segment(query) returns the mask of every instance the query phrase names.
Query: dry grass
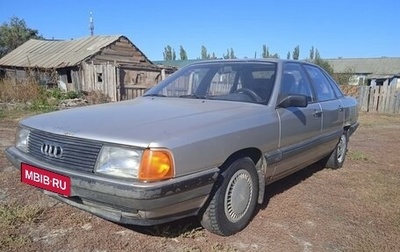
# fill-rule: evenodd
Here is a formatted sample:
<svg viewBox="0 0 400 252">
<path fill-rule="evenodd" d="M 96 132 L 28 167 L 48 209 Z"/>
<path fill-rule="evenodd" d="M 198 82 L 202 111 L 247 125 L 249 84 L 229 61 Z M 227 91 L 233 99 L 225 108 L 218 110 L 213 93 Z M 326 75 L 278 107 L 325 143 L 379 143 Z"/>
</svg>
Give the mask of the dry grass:
<svg viewBox="0 0 400 252">
<path fill-rule="evenodd" d="M 108 96 L 104 94 L 99 91 L 89 91 L 86 96 L 86 101 L 87 99 L 88 103 L 92 105 L 95 104 L 107 103 L 111 101 L 111 98 Z"/>
<path fill-rule="evenodd" d="M 351 160 L 358 161 L 369 161 L 370 159 L 364 152 L 357 150 L 350 150 L 347 154 L 347 158 Z"/>
<path fill-rule="evenodd" d="M 111 98 L 98 91 L 84 92 L 78 92 L 74 91 L 64 92 L 57 88 L 46 89 L 46 87 L 39 84 L 34 78 L 30 78 L 20 83 L 15 83 L 14 79 L 8 78 L 0 79 L 0 118 L 11 118 L 15 113 L 20 114 L 26 111 L 41 113 L 56 110 L 62 107 L 64 100 L 80 98 L 84 101 L 82 104 L 96 104 L 111 102 Z"/>
<path fill-rule="evenodd" d="M 24 103 L 38 99 L 43 93 L 43 89 L 39 86 L 37 81 L 28 79 L 28 80 L 22 83 L 15 83 L 13 79 L 7 78 L 0 80 L 0 102 L 20 102 Z"/>
<path fill-rule="evenodd" d="M 9 204 L 0 205 L 0 225 L 11 225 L 13 226 L 18 225 L 24 223 L 33 223 L 37 218 L 43 211 L 43 209 L 37 206 L 27 205 L 23 206 L 13 203 Z"/>
<path fill-rule="evenodd" d="M 32 224 L 38 221 L 39 217 L 43 214 L 44 208 L 34 205 L 26 205 L 22 206 L 15 203 L 9 203 L 0 205 L 0 250 L 13 250 L 18 249 L 32 242 L 31 238 L 27 235 L 22 235 L 18 232 L 20 232 L 19 227 Z"/>
<path fill-rule="evenodd" d="M 361 128 L 362 127 L 384 127 L 391 126 L 389 127 L 397 126 L 395 125 L 400 126 L 400 116 L 397 114 L 381 114 L 361 112 L 360 115 L 359 120 Z M 376 119 L 379 118 L 379 120 Z"/>
</svg>

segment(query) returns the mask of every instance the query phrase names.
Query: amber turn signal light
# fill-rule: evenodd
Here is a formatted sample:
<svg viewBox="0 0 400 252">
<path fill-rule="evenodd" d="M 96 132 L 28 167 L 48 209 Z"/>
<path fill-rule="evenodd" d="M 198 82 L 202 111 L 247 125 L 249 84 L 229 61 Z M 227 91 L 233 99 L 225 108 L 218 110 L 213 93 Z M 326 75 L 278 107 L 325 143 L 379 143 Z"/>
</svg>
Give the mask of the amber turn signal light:
<svg viewBox="0 0 400 252">
<path fill-rule="evenodd" d="M 163 149 L 146 149 L 143 154 L 139 171 L 139 177 L 138 175 L 139 180 L 148 182 L 162 180 L 167 179 L 173 177 L 175 172 L 174 169 L 174 164 L 172 154 L 169 150 Z"/>
</svg>

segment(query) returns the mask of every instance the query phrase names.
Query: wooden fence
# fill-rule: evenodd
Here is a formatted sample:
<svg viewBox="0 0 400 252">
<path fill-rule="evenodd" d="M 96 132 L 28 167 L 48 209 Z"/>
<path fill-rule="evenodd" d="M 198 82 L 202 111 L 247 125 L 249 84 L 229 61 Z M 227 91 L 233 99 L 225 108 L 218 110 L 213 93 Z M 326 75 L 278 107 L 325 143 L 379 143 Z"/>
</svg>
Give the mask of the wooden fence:
<svg viewBox="0 0 400 252">
<path fill-rule="evenodd" d="M 381 113 L 400 114 L 400 90 L 394 85 L 391 86 L 387 85 L 381 86 L 373 86 L 375 87 L 367 86 L 360 86 L 358 92 L 357 98 L 360 106 L 360 110 L 362 111 L 374 113 Z"/>
</svg>

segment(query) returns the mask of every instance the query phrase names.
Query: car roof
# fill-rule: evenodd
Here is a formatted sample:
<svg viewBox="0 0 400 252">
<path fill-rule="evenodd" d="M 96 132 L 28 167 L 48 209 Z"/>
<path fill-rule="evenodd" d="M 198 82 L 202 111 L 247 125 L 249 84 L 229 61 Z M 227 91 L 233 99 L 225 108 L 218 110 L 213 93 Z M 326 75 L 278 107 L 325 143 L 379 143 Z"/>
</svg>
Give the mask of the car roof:
<svg viewBox="0 0 400 252">
<path fill-rule="evenodd" d="M 258 59 L 216 59 L 199 61 L 194 63 L 189 64 L 188 66 L 199 65 L 205 64 L 209 64 L 214 63 L 212 64 L 225 63 L 269 63 L 269 62 L 281 64 L 289 62 L 293 63 L 297 63 L 314 65 L 316 65 L 311 62 L 303 60 L 293 60 L 287 59 L 267 58 L 262 58 Z"/>
</svg>

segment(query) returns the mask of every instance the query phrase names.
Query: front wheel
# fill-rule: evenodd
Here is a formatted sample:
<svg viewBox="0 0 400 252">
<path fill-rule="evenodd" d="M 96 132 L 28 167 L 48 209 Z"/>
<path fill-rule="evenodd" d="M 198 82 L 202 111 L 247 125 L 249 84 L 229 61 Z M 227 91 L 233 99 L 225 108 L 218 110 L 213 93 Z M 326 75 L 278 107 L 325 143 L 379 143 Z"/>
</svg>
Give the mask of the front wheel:
<svg viewBox="0 0 400 252">
<path fill-rule="evenodd" d="M 215 192 L 212 196 L 211 200 L 201 217 L 201 223 L 204 228 L 214 233 L 225 236 L 231 235 L 240 231 L 247 226 L 253 214 L 256 205 L 258 194 L 258 175 L 253 161 L 250 158 L 246 157 L 238 159 L 231 164 L 221 175 L 219 183 Z"/>
<path fill-rule="evenodd" d="M 334 150 L 329 157 L 326 163 L 326 167 L 334 169 L 337 169 L 342 167 L 347 153 L 348 147 L 348 134 L 346 130 L 341 136 Z"/>
</svg>

